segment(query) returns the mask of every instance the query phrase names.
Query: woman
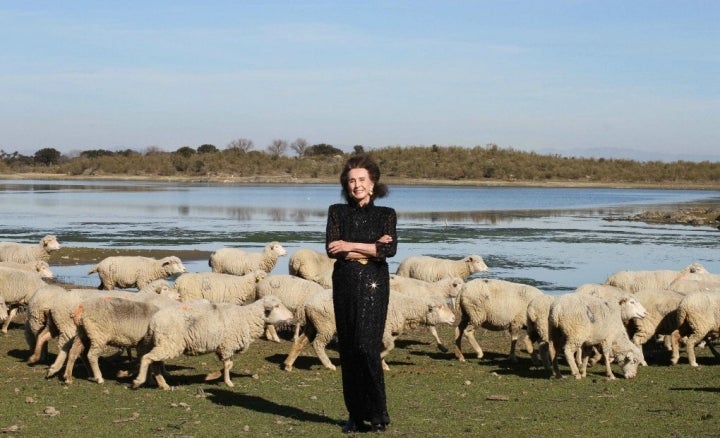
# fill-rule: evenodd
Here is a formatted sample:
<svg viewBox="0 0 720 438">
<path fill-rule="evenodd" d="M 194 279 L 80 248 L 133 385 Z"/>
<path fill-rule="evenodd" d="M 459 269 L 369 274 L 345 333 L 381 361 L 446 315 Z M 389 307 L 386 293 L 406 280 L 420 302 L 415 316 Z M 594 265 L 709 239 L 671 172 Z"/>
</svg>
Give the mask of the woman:
<svg viewBox="0 0 720 438">
<path fill-rule="evenodd" d="M 350 158 L 345 164 L 340 177 L 343 195 L 347 202 L 330 206 L 326 234 L 326 249 L 329 256 L 336 259 L 333 272 L 333 302 L 337 328 L 344 400 L 350 417 L 342 429 L 346 433 L 356 432 L 366 427 L 363 421 L 370 421 L 372 431 L 384 431 L 390 420 L 387 410 L 384 379 L 380 356 L 389 296 L 389 272 L 386 257 L 395 256 L 397 246 L 396 225 L 396 213 L 392 208 L 375 206 L 374 199 L 386 196 L 389 191 L 386 185 L 379 182 L 380 172 L 378 165 L 367 155 L 357 155 Z"/>
</svg>

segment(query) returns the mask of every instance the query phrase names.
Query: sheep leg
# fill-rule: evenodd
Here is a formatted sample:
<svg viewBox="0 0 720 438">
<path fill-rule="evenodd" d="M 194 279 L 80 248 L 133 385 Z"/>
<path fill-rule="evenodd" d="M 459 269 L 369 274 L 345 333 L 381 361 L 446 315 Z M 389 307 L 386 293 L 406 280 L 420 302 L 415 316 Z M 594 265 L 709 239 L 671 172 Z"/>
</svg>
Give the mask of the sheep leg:
<svg viewBox="0 0 720 438">
<path fill-rule="evenodd" d="M 234 383 L 231 381 L 230 376 L 230 370 L 231 370 L 233 366 L 233 362 L 232 360 L 228 358 L 223 361 L 223 372 L 224 380 L 225 384 L 229 387 L 234 387 Z"/>
<path fill-rule="evenodd" d="M 672 352 L 671 359 L 671 364 L 675 365 L 678 362 L 680 353 L 679 354 L 680 335 L 679 331 L 675 330 L 669 335 L 671 348 Z"/>
<path fill-rule="evenodd" d="M 164 351 L 156 347 L 149 352 L 143 355 L 140 361 L 140 365 L 137 377 L 133 381 L 132 388 L 136 389 L 143 385 L 147 379 L 148 368 L 155 362 L 161 362 L 169 358 L 175 357 L 182 354 L 182 347 L 180 347 L 180 351 Z M 155 375 L 156 382 L 161 389 L 166 390 L 170 389 L 170 387 L 162 376 L 162 372 Z"/>
<path fill-rule="evenodd" d="M 271 324 L 267 324 L 266 328 L 265 329 L 265 335 L 266 339 L 267 339 L 274 342 L 280 343 L 281 341 L 278 335 L 275 327 Z"/>
<path fill-rule="evenodd" d="M 47 343 L 52 337 L 50 329 L 46 326 L 41 330 L 36 339 L 33 353 L 27 360 L 28 364 L 33 364 L 39 361 L 43 357 L 47 357 Z"/>
<path fill-rule="evenodd" d="M 550 344 L 544 341 L 539 344 L 540 358 L 542 362 L 545 369 L 549 371 L 552 370 L 552 366 L 550 358 L 551 357 Z"/>
<path fill-rule="evenodd" d="M 395 346 L 395 341 L 394 343 L 395 338 L 393 336 L 389 336 L 383 339 L 383 348 L 380 354 L 381 361 L 381 365 L 384 371 L 389 371 L 390 369 L 384 359 Z"/>
<path fill-rule="evenodd" d="M 712 342 L 710 339 L 707 339 L 707 345 L 709 348 L 711 352 L 716 359 L 720 359 L 720 352 L 717 351 Z"/>
<path fill-rule="evenodd" d="M 458 325 L 455 329 L 454 349 L 454 353 L 456 357 L 461 363 L 466 361 L 462 352 L 461 346 L 462 340 L 462 333 L 467 327 L 469 323 L 468 319 L 463 315 L 461 315 L 461 319 Z"/>
<path fill-rule="evenodd" d="M 601 345 L 602 353 L 604 357 L 605 366 L 606 370 L 606 374 L 609 379 L 614 380 L 615 378 L 611 368 L 612 357 L 610 345 L 604 342 Z"/>
<path fill-rule="evenodd" d="M 10 309 L 7 317 L 3 323 L 2 328 L 1 330 L 3 334 L 7 334 L 9 326 L 12 322 L 16 314 L 17 314 L 18 309 L 17 305 L 10 308 Z"/>
<path fill-rule="evenodd" d="M 705 334 L 699 335 L 695 332 L 688 336 L 686 343 L 686 347 L 688 358 L 689 364 L 693 367 L 697 367 L 699 366 L 696 360 L 695 349 L 695 345 L 701 341 L 705 338 Z"/>
<path fill-rule="evenodd" d="M 429 330 L 434 339 L 435 339 L 437 347 L 440 351 L 444 353 L 448 352 L 448 349 L 444 345 L 440 339 L 437 330 L 435 326 L 429 326 Z"/>
<path fill-rule="evenodd" d="M 581 375 L 576 362 L 576 358 L 578 350 L 576 346 L 567 343 L 564 348 L 564 354 L 571 370 L 571 374 L 577 379 L 581 379 Z"/>
<path fill-rule="evenodd" d="M 463 332 L 463 336 L 467 339 L 471 346 L 475 350 L 478 359 L 481 359 L 484 355 L 482 350 L 474 335 L 475 328 L 471 323 Z"/>
<path fill-rule="evenodd" d="M 68 352 L 71 346 L 74 336 L 70 337 L 66 335 L 60 334 L 58 341 L 58 345 L 60 346 L 57 357 L 53 363 L 49 368 L 46 375 L 47 378 L 50 378 L 62 369 L 66 360 Z"/>
<path fill-rule="evenodd" d="M 90 365 L 92 371 L 93 377 L 91 380 L 93 380 L 100 384 L 104 383 L 104 381 L 99 365 L 98 359 L 103 350 L 103 345 L 99 345 L 99 343 L 92 342 L 88 350 L 87 355 L 88 361 Z"/>
<path fill-rule="evenodd" d="M 551 343 L 549 352 L 551 353 L 552 357 L 552 366 L 554 374 L 557 379 L 560 379 L 565 378 L 564 377 L 560 371 L 559 366 L 559 352 L 555 349 L 553 344 Z"/>
<path fill-rule="evenodd" d="M 287 371 L 292 371 L 293 364 L 299 355 L 302 350 L 306 347 L 309 342 L 309 337 L 305 334 L 301 334 L 293 343 L 293 345 L 287 357 L 284 362 L 284 369 Z"/>
<path fill-rule="evenodd" d="M 73 341 L 70 350 L 69 350 L 65 368 L 65 372 L 63 377 L 66 384 L 71 384 L 73 380 L 73 373 L 74 365 L 77 359 L 87 347 L 86 343 L 83 341 L 86 339 L 81 336 L 76 336 Z"/>
<path fill-rule="evenodd" d="M 332 363 L 327 355 L 325 347 L 330 341 L 334 334 L 325 334 L 321 336 L 316 336 L 315 340 L 311 343 L 316 354 L 324 366 L 328 369 L 332 370 L 336 370 L 336 367 Z"/>
</svg>

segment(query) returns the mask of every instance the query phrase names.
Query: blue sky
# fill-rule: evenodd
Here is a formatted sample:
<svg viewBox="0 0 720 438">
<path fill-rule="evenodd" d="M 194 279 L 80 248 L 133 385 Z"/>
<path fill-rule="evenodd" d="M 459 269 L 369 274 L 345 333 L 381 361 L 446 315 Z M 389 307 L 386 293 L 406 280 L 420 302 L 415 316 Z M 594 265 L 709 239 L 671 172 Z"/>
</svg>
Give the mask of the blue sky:
<svg viewBox="0 0 720 438">
<path fill-rule="evenodd" d="M 494 143 L 503 148 L 576 156 L 619 156 L 647 160 L 720 160 L 720 2 L 714 1 L 260 1 L 2 1 L 0 5 L 0 150 L 30 154 L 46 146 L 68 153 L 97 148 L 143 150 L 151 145 L 166 150 L 211 143 L 222 149 L 233 139 L 248 138 L 261 151 L 275 139 L 305 139 L 311 144 L 328 143 L 349 151 L 357 143 L 368 149 L 389 146 L 433 145 L 470 147 Z"/>
</svg>

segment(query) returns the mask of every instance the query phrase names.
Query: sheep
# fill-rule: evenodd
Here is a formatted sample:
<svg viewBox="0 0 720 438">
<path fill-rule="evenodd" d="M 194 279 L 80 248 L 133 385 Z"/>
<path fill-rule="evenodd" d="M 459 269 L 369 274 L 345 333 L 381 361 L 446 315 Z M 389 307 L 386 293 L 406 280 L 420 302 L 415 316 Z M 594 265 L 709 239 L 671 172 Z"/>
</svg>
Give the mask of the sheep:
<svg viewBox="0 0 720 438">
<path fill-rule="evenodd" d="M 73 318 L 78 306 L 85 300 L 100 297 L 118 297 L 136 301 L 153 300 L 156 294 L 139 292 L 113 290 L 109 291 L 99 291 L 92 289 L 70 289 L 66 293 L 55 296 L 49 308 L 48 315 L 47 327 L 36 339 L 33 357 L 39 357 L 45 342 L 54 337 L 58 337 L 58 355 L 47 371 L 46 377 L 51 377 L 62 369 L 77 331 Z"/>
<path fill-rule="evenodd" d="M 215 352 L 223 364 L 224 383 L 230 387 L 235 386 L 230 378 L 230 371 L 233 365 L 232 357 L 235 352 L 244 352 L 254 340 L 262 335 L 267 324 L 277 324 L 287 322 L 293 318 L 293 314 L 275 296 L 267 296 L 250 304 L 242 306 L 226 303 L 202 303 L 162 308 L 152 316 L 147 334 L 147 340 L 150 350 L 141 357 L 139 373 L 133 382 L 132 388 L 139 388 L 147 379 L 148 367 L 155 362 L 161 362 L 178 356 L 183 353 L 196 354 Z M 159 387 L 166 390 L 170 388 L 160 372 L 155 377 Z"/>
<path fill-rule="evenodd" d="M 12 242 L 4 242 L 0 243 L 0 262 L 12 262 L 25 264 L 34 262 L 39 260 L 48 261 L 50 257 L 50 253 L 61 248 L 56 236 L 52 235 L 47 235 L 40 240 L 39 245 L 33 244 L 24 244 Z"/>
<path fill-rule="evenodd" d="M 689 265 L 679 271 L 667 270 L 645 271 L 619 271 L 611 275 L 606 279 L 605 284 L 618 287 L 629 292 L 634 292 L 644 289 L 665 289 L 675 280 L 691 273 L 709 273 L 701 264 L 696 262 Z"/>
<path fill-rule="evenodd" d="M 682 298 L 678 304 L 677 313 L 677 326 L 681 337 L 688 337 L 685 341 L 689 364 L 693 367 L 698 367 L 695 352 L 695 345 L 710 335 L 717 336 L 720 331 L 720 290 L 716 289 L 711 291 L 703 291 L 691 293 Z M 675 358 L 673 363 L 678 363 Z"/>
<path fill-rule="evenodd" d="M 37 261 L 29 263 L 4 262 L 0 262 L 0 267 L 6 267 L 16 269 L 20 269 L 27 270 L 35 272 L 39 274 L 41 278 L 51 279 L 54 278 L 54 274 L 51 270 L 47 262 L 43 260 L 37 260 Z"/>
<path fill-rule="evenodd" d="M 289 258 L 289 274 L 313 281 L 321 285 L 325 288 L 332 288 L 332 272 L 334 267 L 335 259 L 328 257 L 326 253 L 320 252 L 305 248 L 300 248 Z"/>
<path fill-rule="evenodd" d="M 180 275 L 175 282 L 175 287 L 182 301 L 187 301 L 201 299 L 206 299 L 212 302 L 221 303 L 247 304 L 256 300 L 256 286 L 258 282 L 267 276 L 266 271 L 256 270 L 243 275 L 237 275 L 211 272 L 187 273 Z"/>
<path fill-rule="evenodd" d="M 59 296 L 68 292 L 65 288 L 55 285 L 47 285 L 38 288 L 28 301 L 26 312 L 25 331 L 25 338 L 28 345 L 33 353 L 27 360 L 28 364 L 33 364 L 47 357 L 47 340 L 52 336 L 49 331 L 48 324 L 48 320 L 50 317 L 50 309 L 55 301 L 63 298 Z M 36 352 L 35 348 L 37 343 L 42 336 L 42 344 Z"/>
<path fill-rule="evenodd" d="M 472 275 L 478 272 L 485 272 L 489 270 L 480 255 L 471 255 L 459 260 L 452 260 L 426 256 L 415 256 L 409 257 L 403 260 L 398 267 L 396 274 L 401 276 L 414 278 L 431 282 L 437 281 L 445 277 L 459 277 L 466 281 Z"/>
<path fill-rule="evenodd" d="M 390 274 L 390 289 L 402 293 L 413 295 L 430 295 L 448 299 L 452 302 L 457 297 L 465 282 L 459 277 L 446 277 L 435 282 L 429 282 L 408 277 L 404 277 L 396 274 Z M 440 339 L 435 325 L 429 327 L 431 334 L 435 340 L 438 348 L 443 352 L 447 352 L 447 349 Z"/>
<path fill-rule="evenodd" d="M 36 272 L 22 269 L 17 269 L 5 267 L 0 267 L 0 296 L 9 312 L 4 321 L 1 329 L 2 333 L 6 334 L 8 330 L 9 326 L 19 307 L 27 305 L 28 301 L 36 290 L 46 284 Z"/>
<path fill-rule="evenodd" d="M 582 348 L 599 345 L 605 358 L 606 374 L 609 379 L 615 379 L 610 366 L 611 358 L 622 364 L 624 378 L 635 377 L 642 355 L 640 348 L 631 342 L 622 320 L 637 317 L 642 317 L 648 312 L 638 303 L 630 304 L 626 299 L 620 305 L 613 301 L 600 298 L 587 294 L 568 293 L 557 297 L 551 305 L 548 318 L 550 338 L 554 350 L 553 369 L 557 378 L 562 378 L 558 363 L 558 353 L 562 351 L 571 369 L 572 374 L 577 380 L 586 376 L 587 356 L 581 354 Z M 577 363 L 582 357 L 581 368 Z"/>
<path fill-rule="evenodd" d="M 526 330 L 530 342 L 538 344 L 538 352 L 534 348 L 531 356 L 534 364 L 541 362 L 547 371 L 551 371 L 551 365 L 550 358 L 553 353 L 550 349 L 550 343 L 548 321 L 549 309 L 555 298 L 554 296 L 543 293 L 531 299 L 528 303 L 526 311 L 527 315 Z"/>
<path fill-rule="evenodd" d="M 517 362 L 515 351 L 518 338 L 527 321 L 527 306 L 531 299 L 544 293 L 540 290 L 529 285 L 496 279 L 475 279 L 465 283 L 457 301 L 457 306 L 460 312 L 460 321 L 456 330 L 454 351 L 456 356 L 461 362 L 465 361 L 461 348 L 462 337 L 467 338 L 477 355 L 478 359 L 483 358 L 483 353 L 474 336 L 474 329 L 480 327 L 495 331 L 507 330 L 511 337 L 509 360 L 513 362 Z M 528 352 L 532 352 L 532 346 L 526 335 L 524 340 Z"/>
<path fill-rule="evenodd" d="M 129 288 L 136 287 L 140 289 L 155 280 L 168 278 L 174 275 L 188 272 L 181 260 L 175 256 L 170 256 L 159 259 L 137 256 L 112 256 L 104 259 L 99 263 L 91 268 L 88 274 L 98 273 L 101 283 L 98 289 L 113 290 L 117 285 L 121 288 Z"/>
<path fill-rule="evenodd" d="M 306 299 L 315 294 L 324 290 L 323 286 L 313 281 L 290 275 L 271 275 L 257 282 L 256 287 L 256 297 L 261 298 L 268 295 L 276 295 L 288 309 L 295 314 L 297 320 L 297 313 Z M 281 342 L 274 325 L 268 325 L 266 332 L 266 338 L 275 342 Z M 299 335 L 300 325 L 296 324 L 294 339 Z"/>
<path fill-rule="evenodd" d="M 677 330 L 678 329 L 677 314 L 679 304 L 686 294 L 664 289 L 657 290 L 645 289 L 634 293 L 633 297 L 643 305 L 647 311 L 647 315 L 643 318 L 637 319 L 633 319 L 632 334 L 631 340 L 641 348 L 650 339 L 658 335 L 665 335 L 669 337 L 672 352 L 671 363 L 676 364 L 679 358 L 679 348 Z"/>
<path fill-rule="evenodd" d="M 708 273 L 690 273 L 678 278 L 668 285 L 668 289 L 683 293 L 701 291 L 708 291 L 720 289 L 720 275 Z"/>
<path fill-rule="evenodd" d="M 77 334 L 69 351 L 65 368 L 64 380 L 68 384 L 72 382 L 74 364 L 79 354 L 85 350 L 88 361 L 93 375 L 92 379 L 101 385 L 104 381 L 98 362 L 99 356 L 108 345 L 124 349 L 137 348 L 140 355 L 143 350 L 140 344 L 147 332 L 150 319 L 160 308 L 176 305 L 180 305 L 178 301 L 158 294 L 139 294 L 145 297 L 141 302 L 125 298 L 97 297 L 85 300 L 78 305 L 73 316 L 73 321 L 77 327 Z"/>
<path fill-rule="evenodd" d="M 424 325 L 453 324 L 455 319 L 454 313 L 443 300 L 436 297 L 417 297 L 405 295 L 391 290 L 389 298 L 388 311 L 382 341 L 383 347 L 381 352 L 382 366 L 385 371 L 390 369 L 384 359 L 393 348 L 395 340 L 405 329 L 419 324 Z M 333 307 L 332 290 L 327 289 L 310 297 L 304 304 L 301 318 L 305 325 L 305 330 L 294 342 L 288 355 L 284 362 L 285 371 L 291 371 L 294 363 L 301 351 L 308 343 L 312 343 L 317 356 L 325 367 L 331 370 L 337 369 L 328 358 L 325 347 L 336 333 L 336 327 Z"/>
<path fill-rule="evenodd" d="M 256 270 L 262 270 L 269 274 L 275 266 L 279 257 L 287 254 L 286 250 L 279 242 L 273 241 L 266 245 L 262 253 L 249 252 L 235 248 L 222 248 L 215 251 L 210 255 L 209 262 L 212 272 L 239 275 L 243 275 Z"/>
</svg>

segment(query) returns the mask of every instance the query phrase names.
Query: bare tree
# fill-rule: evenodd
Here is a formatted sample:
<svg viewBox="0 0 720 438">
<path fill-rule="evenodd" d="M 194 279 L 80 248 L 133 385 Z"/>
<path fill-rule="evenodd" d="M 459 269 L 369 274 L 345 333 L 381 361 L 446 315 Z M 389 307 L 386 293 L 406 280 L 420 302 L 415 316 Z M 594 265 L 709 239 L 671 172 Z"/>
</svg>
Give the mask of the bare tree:
<svg viewBox="0 0 720 438">
<path fill-rule="evenodd" d="M 301 138 L 297 138 L 296 140 L 291 143 L 290 148 L 294 151 L 295 151 L 298 157 L 304 157 L 308 147 L 308 143 L 305 139 Z"/>
<path fill-rule="evenodd" d="M 287 151 L 288 147 L 288 142 L 284 140 L 276 139 L 267 147 L 268 154 L 269 152 L 274 159 L 282 155 Z"/>
<path fill-rule="evenodd" d="M 247 152 L 251 151 L 254 147 L 253 141 L 248 139 L 242 138 L 238 138 L 240 139 L 232 140 L 226 147 L 227 150 L 235 150 L 243 152 Z"/>
</svg>

